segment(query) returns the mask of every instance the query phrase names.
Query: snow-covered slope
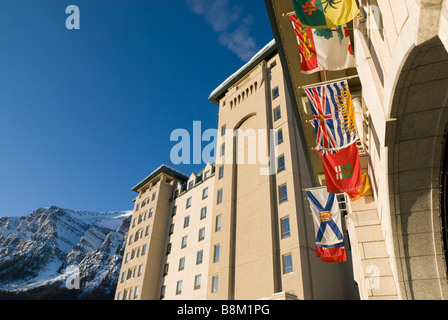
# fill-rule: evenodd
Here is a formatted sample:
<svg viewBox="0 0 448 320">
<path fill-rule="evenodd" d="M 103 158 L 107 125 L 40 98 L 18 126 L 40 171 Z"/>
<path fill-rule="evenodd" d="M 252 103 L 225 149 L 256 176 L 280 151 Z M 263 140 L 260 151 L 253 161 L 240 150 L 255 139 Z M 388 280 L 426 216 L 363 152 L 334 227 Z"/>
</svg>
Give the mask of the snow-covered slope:
<svg viewBox="0 0 448 320">
<path fill-rule="evenodd" d="M 93 298 L 98 299 L 109 298 L 113 295 L 117 281 L 124 248 L 124 241 L 129 227 L 131 212 L 122 212 L 100 213 L 68 210 L 52 206 L 48 208 L 41 208 L 24 217 L 8 217 L 0 218 L 0 297 L 41 298 L 47 298 L 46 294 L 58 292 L 59 298 L 82 299 Z"/>
</svg>

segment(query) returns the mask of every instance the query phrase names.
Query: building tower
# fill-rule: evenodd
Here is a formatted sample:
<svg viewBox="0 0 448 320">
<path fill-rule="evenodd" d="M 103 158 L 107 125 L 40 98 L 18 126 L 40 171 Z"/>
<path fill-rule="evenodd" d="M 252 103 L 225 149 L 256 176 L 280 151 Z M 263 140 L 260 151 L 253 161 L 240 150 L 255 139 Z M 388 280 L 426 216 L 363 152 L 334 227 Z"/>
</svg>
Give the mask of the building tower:
<svg viewBox="0 0 448 320">
<path fill-rule="evenodd" d="M 132 300 L 185 299 L 186 294 L 191 299 L 204 299 L 206 294 L 208 267 L 207 263 L 210 238 L 211 213 L 212 205 L 214 166 L 209 164 L 200 172 L 194 173 L 189 177 L 165 165 L 162 165 L 132 189 L 139 194 L 134 200 L 134 210 L 128 236 L 115 296 L 115 300 Z"/>
<path fill-rule="evenodd" d="M 213 221 L 221 221 L 220 231 L 212 233 L 211 252 L 219 246 L 219 259 L 211 255 L 209 263 L 208 299 L 233 299 L 240 300 L 265 298 L 288 299 L 323 299 L 348 297 L 343 266 L 337 265 L 327 265 L 316 258 L 313 221 L 304 202 L 303 188 L 311 186 L 311 173 L 303 149 L 304 144 L 294 120 L 290 96 L 284 81 L 284 76 L 275 41 L 272 41 L 244 66 L 229 78 L 211 94 L 209 100 L 219 106 L 219 128 L 216 165 L 214 215 Z"/>
</svg>

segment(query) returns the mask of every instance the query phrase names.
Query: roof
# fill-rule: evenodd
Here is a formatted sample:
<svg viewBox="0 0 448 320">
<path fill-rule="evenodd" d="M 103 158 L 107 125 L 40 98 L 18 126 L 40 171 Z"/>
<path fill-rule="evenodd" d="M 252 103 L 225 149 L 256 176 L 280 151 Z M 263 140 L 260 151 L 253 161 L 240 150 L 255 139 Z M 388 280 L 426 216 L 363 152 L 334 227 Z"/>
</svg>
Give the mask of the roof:
<svg viewBox="0 0 448 320">
<path fill-rule="evenodd" d="M 164 173 L 172 177 L 180 180 L 185 181 L 189 179 L 189 176 L 186 175 L 168 166 L 164 165 L 162 165 L 153 172 L 147 177 L 134 187 L 134 188 L 131 190 L 136 192 L 148 183 L 159 175 L 159 174 Z"/>
<path fill-rule="evenodd" d="M 212 102 L 217 105 L 219 105 L 219 100 L 222 95 L 232 86 L 244 76 L 249 71 L 252 69 L 277 49 L 275 38 L 256 54 L 252 58 L 252 59 L 236 72 L 228 78 L 218 87 L 210 94 L 209 99 Z"/>
</svg>

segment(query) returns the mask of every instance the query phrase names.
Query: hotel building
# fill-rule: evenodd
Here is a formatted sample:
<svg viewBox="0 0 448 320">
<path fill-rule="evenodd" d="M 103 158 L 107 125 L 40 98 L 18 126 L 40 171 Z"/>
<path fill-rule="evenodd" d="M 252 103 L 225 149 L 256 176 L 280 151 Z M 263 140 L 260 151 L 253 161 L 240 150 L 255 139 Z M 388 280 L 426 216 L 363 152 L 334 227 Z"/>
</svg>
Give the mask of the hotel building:
<svg viewBox="0 0 448 320">
<path fill-rule="evenodd" d="M 352 32 L 351 36 L 358 67 L 346 72 L 321 72 L 305 78 L 300 71 L 299 48 L 288 14 L 294 12 L 293 1 L 265 0 L 285 76 L 285 82 L 290 92 L 297 125 L 304 128 L 302 132 L 307 142 L 306 157 L 310 159 L 315 185 L 321 184 L 319 177 L 323 172 L 320 161 L 311 150 L 313 135 L 307 122 L 310 118 L 306 105 L 304 85 L 316 85 L 341 78 L 348 78 L 351 92 L 357 92 L 361 120 L 358 124 L 362 137 L 362 169 L 370 175 L 372 188 L 370 194 L 352 203 L 346 222 L 350 242 L 354 279 L 358 283 L 360 300 L 399 300 L 448 299 L 448 293 L 448 222 L 448 169 L 448 0 L 357 0 L 361 13 L 348 25 Z"/>
</svg>

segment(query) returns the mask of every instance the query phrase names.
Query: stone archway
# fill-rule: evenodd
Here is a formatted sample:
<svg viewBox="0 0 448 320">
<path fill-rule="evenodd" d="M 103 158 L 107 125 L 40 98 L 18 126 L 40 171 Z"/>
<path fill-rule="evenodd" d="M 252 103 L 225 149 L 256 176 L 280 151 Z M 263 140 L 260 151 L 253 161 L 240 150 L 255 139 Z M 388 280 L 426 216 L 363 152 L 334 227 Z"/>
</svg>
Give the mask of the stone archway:
<svg viewBox="0 0 448 320">
<path fill-rule="evenodd" d="M 448 53 L 439 38 L 435 37 L 413 49 L 403 67 L 396 89 L 390 118 L 396 120 L 388 124 L 388 166 L 392 232 L 398 277 L 402 299 L 448 299 L 447 270 L 444 249 L 441 212 L 440 181 L 444 150 L 444 141 L 445 129 L 448 122 Z"/>
</svg>

